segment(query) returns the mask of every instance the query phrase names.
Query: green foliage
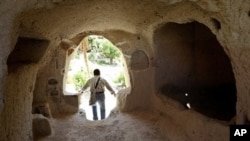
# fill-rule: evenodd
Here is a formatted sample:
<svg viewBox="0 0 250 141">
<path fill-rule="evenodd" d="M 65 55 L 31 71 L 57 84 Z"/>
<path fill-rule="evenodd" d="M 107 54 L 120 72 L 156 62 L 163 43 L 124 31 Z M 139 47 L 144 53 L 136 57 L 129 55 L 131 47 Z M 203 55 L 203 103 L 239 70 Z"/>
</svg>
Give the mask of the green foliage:
<svg viewBox="0 0 250 141">
<path fill-rule="evenodd" d="M 111 42 L 107 41 L 106 41 L 103 43 L 102 52 L 106 57 L 110 59 L 110 64 L 113 64 L 113 59 L 120 57 L 120 55 L 121 55 L 119 51 Z"/>
<path fill-rule="evenodd" d="M 90 46 L 93 46 L 94 42 L 93 43 L 94 38 L 90 36 L 88 36 L 88 42 Z"/>
<path fill-rule="evenodd" d="M 123 73 L 119 73 L 121 74 L 113 81 L 116 83 L 118 83 L 122 85 L 123 86 L 125 86 L 125 77 Z"/>
<path fill-rule="evenodd" d="M 92 62 L 94 62 L 100 64 L 113 64 L 114 59 L 119 58 L 121 55 L 120 51 L 108 40 L 104 38 L 101 36 L 89 36 L 88 39 L 89 46 L 91 46 L 91 53 L 88 53 L 88 59 Z M 109 63 L 106 62 L 106 59 L 109 59 Z"/>
<path fill-rule="evenodd" d="M 100 52 L 100 47 L 101 43 L 98 39 L 98 36 L 88 36 L 88 47 L 89 45 L 91 47 L 91 51 L 96 52 Z"/>
<path fill-rule="evenodd" d="M 88 58 L 91 62 L 95 62 L 96 60 L 95 61 L 95 56 L 93 52 L 92 52 L 88 54 Z"/>
<path fill-rule="evenodd" d="M 83 72 L 79 72 L 81 71 L 77 72 L 77 73 L 73 75 L 73 83 L 76 89 L 77 90 L 78 90 L 83 87 L 87 80 L 88 79 L 84 76 Z"/>
<path fill-rule="evenodd" d="M 109 64 L 104 60 L 98 60 L 98 62 L 96 62 L 100 65 L 104 65 Z"/>
</svg>

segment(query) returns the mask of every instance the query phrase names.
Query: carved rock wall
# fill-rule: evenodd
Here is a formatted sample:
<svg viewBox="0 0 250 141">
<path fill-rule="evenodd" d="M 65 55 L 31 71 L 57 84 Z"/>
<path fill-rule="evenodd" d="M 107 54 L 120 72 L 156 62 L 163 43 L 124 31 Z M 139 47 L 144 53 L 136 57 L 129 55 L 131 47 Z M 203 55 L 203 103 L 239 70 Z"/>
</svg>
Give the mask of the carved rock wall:
<svg viewBox="0 0 250 141">
<path fill-rule="evenodd" d="M 237 99 L 236 118 L 238 124 L 249 122 L 250 118 L 250 86 L 250 50 L 249 46 L 250 42 L 250 18 L 249 14 L 250 8 L 250 2 L 246 0 L 233 1 L 223 0 L 219 1 L 215 0 L 160 0 L 152 1 L 130 0 L 126 1 L 118 0 L 101 1 L 97 0 L 88 1 L 74 0 L 48 0 L 44 1 L 30 0 L 23 1 L 2 1 L 0 4 L 0 49 L 0 122 L 1 140 L 16 140 L 21 138 L 24 140 L 32 140 L 31 129 L 32 118 L 31 117 L 33 94 L 35 103 L 47 103 L 48 94 L 62 94 L 63 72 L 65 65 L 66 52 L 59 47 L 61 42 L 65 40 L 69 40 L 77 45 L 84 36 L 92 34 L 102 35 L 111 41 L 120 48 L 124 54 L 128 67 L 128 72 L 131 83 L 131 90 L 129 95 L 125 96 L 126 100 L 122 99 L 122 110 L 146 109 L 156 107 L 158 98 L 154 99 L 155 94 L 158 90 L 158 85 L 154 83 L 159 79 L 155 75 L 155 70 L 160 64 L 157 59 L 157 51 L 153 39 L 155 30 L 167 23 L 171 22 L 183 24 L 195 21 L 203 24 L 211 30 L 224 50 L 230 60 L 235 78 L 237 93 Z M 15 47 L 20 37 L 50 41 L 44 55 L 33 65 L 21 64 L 21 67 L 17 67 L 17 71 L 9 71 L 7 63 L 8 58 Z M 48 79 L 54 78 L 59 82 L 53 91 L 48 91 Z M 192 123 L 195 131 L 199 131 L 198 123 Z M 204 130 L 212 126 L 212 124 L 206 124 Z M 176 122 L 186 121 L 183 119 L 176 119 Z M 52 101 L 51 108 L 53 114 L 53 103 L 58 103 Z M 135 65 L 142 61 L 144 64 Z M 204 139 L 210 135 L 203 135 Z M 9 119 L 14 122 L 5 122 Z M 191 137 L 196 138 L 198 134 Z M 68 101 L 62 98 L 61 101 Z M 73 101 L 68 100 L 70 104 Z M 223 134 L 221 138 L 226 137 Z M 31 85 L 36 87 L 30 88 Z M 179 114 L 177 110 L 175 114 Z"/>
</svg>

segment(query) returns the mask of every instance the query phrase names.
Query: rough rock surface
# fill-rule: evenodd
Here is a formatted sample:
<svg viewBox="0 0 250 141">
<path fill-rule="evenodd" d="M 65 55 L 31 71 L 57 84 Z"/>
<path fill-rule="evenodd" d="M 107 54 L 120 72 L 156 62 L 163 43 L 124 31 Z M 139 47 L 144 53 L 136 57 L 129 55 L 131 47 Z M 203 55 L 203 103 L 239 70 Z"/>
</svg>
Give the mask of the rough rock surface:
<svg viewBox="0 0 250 141">
<path fill-rule="evenodd" d="M 90 133 L 96 136 L 102 129 L 106 129 L 103 133 L 106 138 L 112 140 L 136 140 L 148 138 L 152 140 L 155 136 L 158 140 L 199 140 L 203 141 L 208 140 L 220 141 L 228 140 L 228 121 L 218 121 L 192 110 L 188 110 L 179 103 L 166 96 L 158 95 L 161 87 L 168 82 L 161 80 L 170 80 L 157 74 L 164 74 L 170 64 L 178 63 L 172 60 L 169 65 L 167 61 L 161 62 L 163 56 L 159 56 L 158 42 L 155 42 L 155 32 L 168 23 L 174 23 L 184 25 L 193 22 L 197 22 L 207 27 L 216 38 L 229 60 L 235 80 L 237 101 L 236 106 L 236 124 L 244 124 L 250 122 L 250 46 L 250 0 L 244 0 L 231 1 L 225 0 L 128 0 L 85 0 L 27 0 L 17 1 L 1 0 L 0 5 L 0 125 L 0 141 L 33 140 L 32 129 L 32 105 L 48 103 L 50 108 L 52 125 L 52 129 L 56 132 L 44 140 L 58 140 L 67 137 L 69 141 L 66 128 L 60 133 L 60 129 L 71 124 L 71 120 L 74 126 L 81 122 L 78 129 L 72 131 L 78 132 L 73 139 L 91 138 L 86 134 Z M 77 112 L 77 97 L 65 98 L 64 93 L 64 76 L 68 66 L 68 55 L 81 41 L 84 37 L 95 34 L 103 36 L 108 39 L 122 51 L 128 69 L 126 75 L 130 84 L 130 91 L 119 97 L 118 113 L 106 121 L 95 123 L 80 120 L 77 114 L 72 118 L 62 121 L 55 118 Z M 19 44 L 22 40 L 34 47 L 33 51 L 24 50 L 25 54 L 29 54 L 28 59 L 18 53 L 18 47 L 25 48 Z M 50 83 L 51 78 L 55 79 L 57 83 Z M 117 133 L 109 128 L 118 129 Z M 134 111 L 127 116 L 126 112 Z M 184 84 L 177 83 L 178 87 Z M 45 42 L 32 42 L 36 40 Z M 180 79 L 182 74 L 176 76 Z M 184 70 L 176 69 L 176 72 Z M 158 80 L 163 81 L 159 85 Z M 148 128 L 147 124 L 153 125 Z M 165 54 L 170 52 L 159 52 Z M 80 130 L 86 128 L 91 130 Z M 185 69 L 191 67 L 187 65 Z M 117 134 L 122 136 L 112 136 Z M 140 112 L 146 110 L 146 113 Z M 132 129 L 131 133 L 127 133 Z"/>
</svg>

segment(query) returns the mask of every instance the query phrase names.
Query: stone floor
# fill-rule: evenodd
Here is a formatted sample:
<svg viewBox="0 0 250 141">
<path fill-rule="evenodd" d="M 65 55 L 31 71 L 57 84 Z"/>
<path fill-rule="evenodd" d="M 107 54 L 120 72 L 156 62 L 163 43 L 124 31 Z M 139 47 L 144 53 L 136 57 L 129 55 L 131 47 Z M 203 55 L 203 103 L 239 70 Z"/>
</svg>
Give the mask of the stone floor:
<svg viewBox="0 0 250 141">
<path fill-rule="evenodd" d="M 142 113 L 122 113 L 114 114 L 104 120 L 94 121 L 87 120 L 84 113 L 79 113 L 73 116 L 62 119 L 52 119 L 52 122 L 51 122 L 53 130 L 52 135 L 41 139 L 36 139 L 36 141 L 170 141 L 167 137 L 161 133 L 161 129 L 157 125 L 159 124 L 156 116 L 150 115 L 146 113 L 140 112 Z"/>
</svg>

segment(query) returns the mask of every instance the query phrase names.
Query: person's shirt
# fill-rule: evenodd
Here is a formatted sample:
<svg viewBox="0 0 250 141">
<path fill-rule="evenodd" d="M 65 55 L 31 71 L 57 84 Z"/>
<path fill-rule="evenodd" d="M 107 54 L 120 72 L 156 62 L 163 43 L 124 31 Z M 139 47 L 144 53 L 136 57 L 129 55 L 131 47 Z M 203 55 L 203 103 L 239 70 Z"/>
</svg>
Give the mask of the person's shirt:
<svg viewBox="0 0 250 141">
<path fill-rule="evenodd" d="M 99 76 L 95 76 L 91 78 L 90 78 L 83 87 L 82 89 L 83 91 L 87 89 L 89 87 L 90 87 L 90 91 L 93 92 L 94 92 L 94 89 L 95 91 L 96 92 L 104 92 L 105 90 L 105 86 L 111 93 L 112 95 L 114 92 L 114 91 L 108 82 L 104 79 Z M 98 80 L 99 77 L 100 79 L 97 86 L 96 90 L 95 90 L 95 86 Z"/>
</svg>

